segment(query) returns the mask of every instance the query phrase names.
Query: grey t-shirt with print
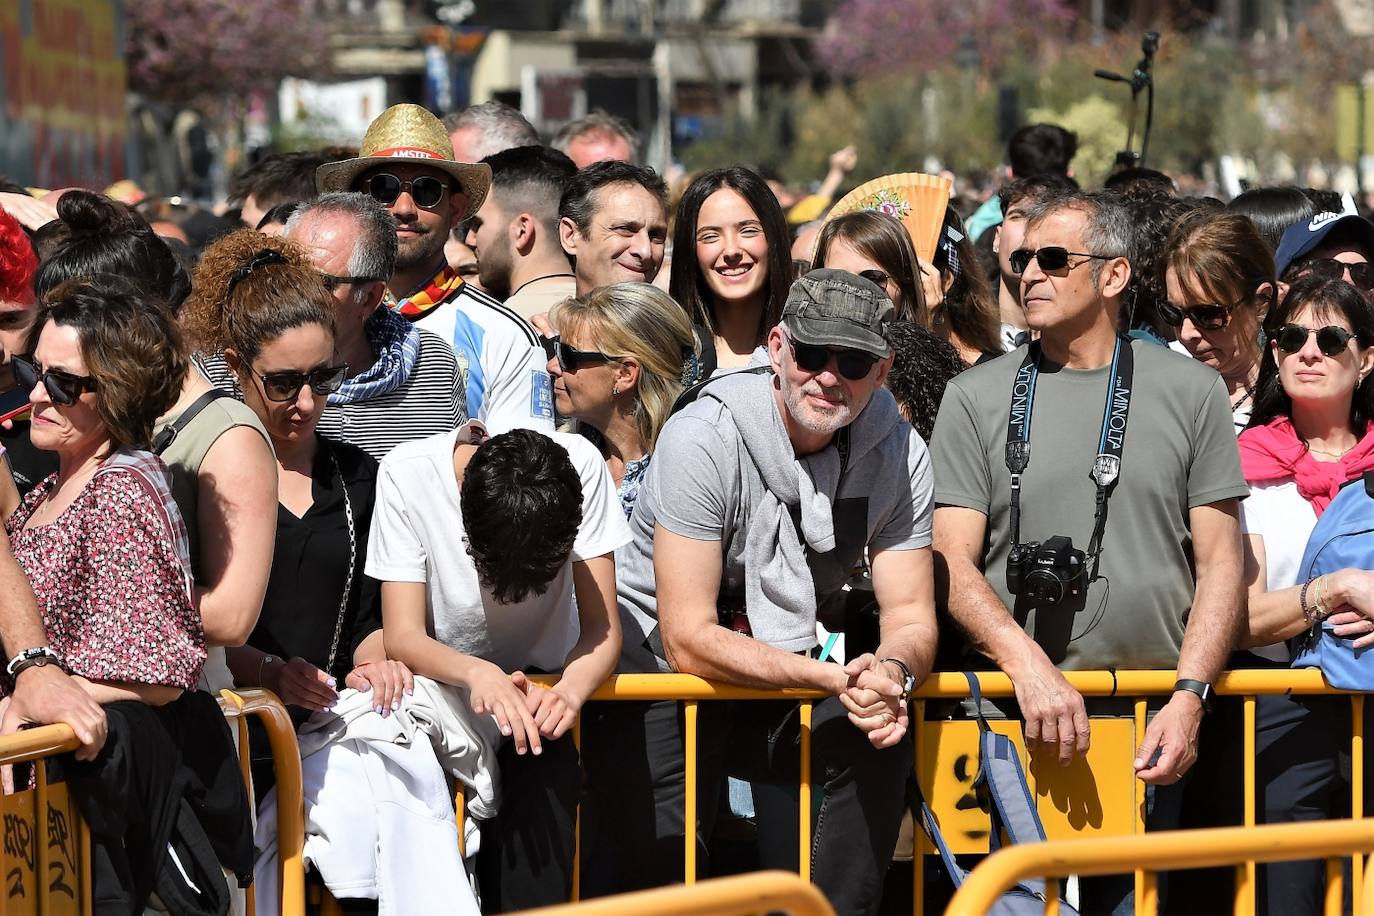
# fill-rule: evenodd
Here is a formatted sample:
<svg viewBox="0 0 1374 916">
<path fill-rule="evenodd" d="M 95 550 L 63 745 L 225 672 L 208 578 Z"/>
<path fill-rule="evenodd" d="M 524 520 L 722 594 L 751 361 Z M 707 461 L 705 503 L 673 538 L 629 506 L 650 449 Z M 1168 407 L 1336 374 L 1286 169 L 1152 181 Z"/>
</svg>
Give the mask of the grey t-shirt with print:
<svg viewBox="0 0 1374 916">
<path fill-rule="evenodd" d="M 1027 351 L 1025 346 L 955 377 L 945 392 L 932 439 L 938 504 L 970 508 L 989 516 L 982 568 L 996 594 L 1057 665 L 1065 670 L 1109 667 L 1159 669 L 1175 667 L 1195 587 L 1188 511 L 1200 506 L 1246 496 L 1225 385 L 1214 370 L 1156 345 L 1134 340 L 1134 381 L 1120 477 L 1110 496 L 1099 578 L 1077 602 L 1044 609 L 1008 592 L 1005 573 L 1010 544 L 1010 481 L 1004 457 L 1012 381 Z M 1071 370 L 1042 365 L 1034 396 L 1029 467 L 1022 480 L 1021 541 L 1043 541 L 1058 534 L 1071 537 L 1076 548 L 1085 550 L 1092 531 L 1096 489 L 1089 476 L 1097 449 L 1110 369 Z"/>
<path fill-rule="evenodd" d="M 685 538 L 721 541 L 722 558 L 721 595 L 742 596 L 745 590 L 744 551 L 751 511 L 763 495 L 763 481 L 746 451 L 729 410 L 720 401 L 702 397 L 672 417 L 661 432 L 630 521 L 632 542 L 616 552 L 619 605 L 623 630 L 621 673 L 669 671 L 659 640 L 652 541 L 656 523 Z M 840 482 L 833 508 L 837 547 L 824 554 L 806 551 L 820 611 L 843 598 L 843 587 L 863 559 L 864 549 L 915 549 L 930 546 L 934 483 L 927 447 L 911 426 L 902 420 L 877 447 L 854 459 Z M 797 652 L 815 645 L 813 620 L 810 640 L 777 647 Z M 882 388 L 873 397 L 891 399 Z"/>
</svg>

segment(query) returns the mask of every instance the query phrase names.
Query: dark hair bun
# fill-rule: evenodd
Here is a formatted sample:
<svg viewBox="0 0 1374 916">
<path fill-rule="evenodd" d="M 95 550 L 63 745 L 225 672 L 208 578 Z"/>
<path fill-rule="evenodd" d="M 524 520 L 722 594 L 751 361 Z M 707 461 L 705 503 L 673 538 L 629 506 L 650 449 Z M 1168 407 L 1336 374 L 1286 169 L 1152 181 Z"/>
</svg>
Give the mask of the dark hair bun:
<svg viewBox="0 0 1374 916">
<path fill-rule="evenodd" d="M 135 215 L 127 206 L 92 191 L 78 189 L 63 193 L 57 204 L 57 215 L 68 227 L 72 237 L 76 237 L 146 228 L 147 224 Z"/>
</svg>

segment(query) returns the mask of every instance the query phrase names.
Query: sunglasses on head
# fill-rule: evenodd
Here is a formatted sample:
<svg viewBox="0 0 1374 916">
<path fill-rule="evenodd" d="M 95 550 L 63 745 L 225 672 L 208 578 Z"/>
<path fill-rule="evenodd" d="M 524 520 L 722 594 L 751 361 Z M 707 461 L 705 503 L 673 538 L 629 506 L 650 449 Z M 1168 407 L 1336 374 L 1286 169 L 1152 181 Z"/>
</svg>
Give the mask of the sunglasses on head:
<svg viewBox="0 0 1374 916">
<path fill-rule="evenodd" d="M 378 173 L 371 176 L 366 180 L 365 189 L 374 199 L 385 206 L 392 206 L 403 192 L 409 192 L 416 205 L 423 209 L 433 209 L 439 205 L 448 186 L 444 181 L 432 176 L 420 176 L 408 181 L 389 173 Z"/>
<path fill-rule="evenodd" d="M 878 360 L 873 354 L 850 349 L 833 349 L 800 343 L 789 338 L 795 363 L 802 371 L 813 374 L 818 373 L 827 368 L 833 356 L 839 376 L 852 381 L 857 381 L 867 377 Z"/>
<path fill-rule="evenodd" d="M 547 357 L 557 361 L 561 372 L 574 372 L 584 366 L 614 362 L 622 358 L 591 350 L 580 350 L 564 342 L 559 337 L 544 337 L 542 340 Z"/>
<path fill-rule="evenodd" d="M 1329 357 L 1335 357 L 1346 351 L 1349 341 L 1356 336 L 1347 329 L 1337 326 L 1327 326 L 1315 329 L 1310 329 L 1301 325 L 1289 323 L 1282 326 L 1273 338 L 1281 351 L 1290 354 L 1296 353 L 1303 349 L 1312 333 L 1315 333 L 1318 347 L 1323 354 Z"/>
<path fill-rule="evenodd" d="M 337 392 L 344 381 L 347 371 L 347 365 L 338 365 L 319 368 L 310 372 L 294 372 L 290 371 L 261 374 L 249 367 L 251 372 L 261 381 L 263 393 L 268 400 L 281 403 L 289 402 L 296 399 L 304 386 L 308 385 L 314 394 L 324 396 Z"/>
<path fill-rule="evenodd" d="M 1302 270 L 1309 273 L 1314 277 L 1327 281 L 1348 278 L 1349 282 L 1366 292 L 1374 290 L 1374 265 L 1367 263 L 1347 263 L 1331 258 L 1318 258 L 1307 261 Z"/>
<path fill-rule="evenodd" d="M 12 368 L 17 383 L 22 389 L 31 391 L 41 379 L 48 395 L 54 403 L 63 406 L 71 406 L 83 392 L 94 392 L 97 388 L 96 380 L 88 376 L 80 376 L 58 370 L 42 370 L 32 358 L 14 354 L 12 358 Z"/>
<path fill-rule="evenodd" d="M 1012 271 L 1018 275 L 1022 274 L 1033 258 L 1041 270 L 1047 273 L 1070 269 L 1069 258 L 1074 257 L 1093 259 L 1110 260 L 1114 256 L 1109 256 L 1077 252 L 1072 252 L 1061 246 L 1047 246 L 1036 249 L 1020 248 L 1011 253 L 1009 260 Z"/>
</svg>

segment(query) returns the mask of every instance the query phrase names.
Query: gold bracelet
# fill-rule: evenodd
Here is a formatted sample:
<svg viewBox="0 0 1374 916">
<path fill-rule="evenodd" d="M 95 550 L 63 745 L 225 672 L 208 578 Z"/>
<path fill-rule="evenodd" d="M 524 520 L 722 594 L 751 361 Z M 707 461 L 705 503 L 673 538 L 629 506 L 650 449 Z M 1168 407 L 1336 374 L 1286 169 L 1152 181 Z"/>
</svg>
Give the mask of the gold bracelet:
<svg viewBox="0 0 1374 916">
<path fill-rule="evenodd" d="M 1316 621 L 1323 621 L 1332 614 L 1325 602 L 1324 576 L 1318 576 L 1313 582 L 1314 587 L 1313 616 Z"/>
</svg>

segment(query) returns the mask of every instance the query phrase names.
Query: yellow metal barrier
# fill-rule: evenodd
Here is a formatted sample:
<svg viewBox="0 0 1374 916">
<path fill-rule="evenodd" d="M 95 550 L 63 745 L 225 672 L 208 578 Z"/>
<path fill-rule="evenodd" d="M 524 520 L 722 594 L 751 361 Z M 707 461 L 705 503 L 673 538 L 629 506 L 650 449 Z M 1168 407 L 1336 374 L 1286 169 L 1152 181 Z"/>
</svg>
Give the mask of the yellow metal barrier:
<svg viewBox="0 0 1374 916">
<path fill-rule="evenodd" d="M 984 916 L 1001 894 L 1025 878 L 1045 878 L 1049 883 L 1069 875 L 1109 875 L 1145 869 L 1150 875 L 1159 870 L 1214 867 L 1245 862 L 1262 862 L 1341 857 L 1374 851 L 1374 819 L 1351 820 L 1161 832 L 1135 837 L 1059 841 L 1007 847 L 991 855 L 974 870 L 952 900 L 944 916 Z M 1341 913 L 1342 898 L 1338 867 L 1334 870 L 1338 878 L 1333 890 L 1329 885 L 1325 909 L 1329 916 Z M 1137 912 L 1154 916 L 1156 903 L 1153 893 L 1137 905 Z M 1058 912 L 1057 898 L 1047 894 L 1045 913 Z M 1365 907 L 1374 902 L 1374 894 L 1366 894 Z M 1236 913 L 1242 912 L 1240 897 L 1236 900 Z"/>
<path fill-rule="evenodd" d="M 4 877 L 0 913 L 36 913 L 62 916 L 92 913 L 89 829 L 63 783 L 49 784 L 45 765 L 35 765 L 35 789 L 5 796 L 0 804 L 4 825 L 4 844 L 0 859 L 0 872 Z M 305 916 L 302 853 L 304 831 L 300 759 L 290 719 L 281 703 L 269 692 L 253 689 L 238 694 L 223 690 L 220 702 L 221 712 L 239 728 L 240 762 L 247 782 L 248 745 L 245 716 L 258 716 L 267 728 L 276 767 L 282 813 L 279 828 L 282 868 L 282 916 Z M 0 738 L 0 766 L 39 760 L 78 749 L 80 744 L 70 726 L 59 724 L 26 729 Z M 250 888 L 248 914 L 253 916 L 252 897 Z"/>
<path fill-rule="evenodd" d="M 1093 748 L 1087 759 L 1067 768 L 1030 757 L 1023 743 L 1020 722 L 993 723 L 995 728 L 1014 737 L 1051 840 L 1091 836 L 1094 841 L 1144 834 L 1145 785 L 1135 778 L 1130 762 L 1146 728 L 1148 698 L 1170 696 L 1176 677 L 1173 671 L 1066 671 L 1069 683 L 1085 697 L 1115 697 L 1130 701 L 1132 716 L 1093 718 Z M 687 674 L 615 675 L 592 695 L 592 702 L 675 700 L 684 703 L 685 797 L 684 877 L 689 884 L 696 880 L 696 763 L 698 703 L 705 701 L 794 699 L 801 705 L 802 801 L 798 835 L 802 877 L 809 877 L 810 722 L 814 701 L 827 697 L 824 692 L 800 689 L 762 690 L 715 683 Z M 988 817 L 976 806 L 955 806 L 976 772 L 976 723 L 965 721 L 926 721 L 927 701 L 966 699 L 969 685 L 961 672 L 932 673 L 914 696 L 912 737 L 918 776 L 924 793 L 944 825 L 963 824 L 965 828 L 946 832 L 957 852 L 987 852 Z M 1254 737 L 1255 697 L 1269 695 L 1349 695 L 1352 708 L 1352 817 L 1363 811 L 1363 695 L 1329 688 L 1318 670 L 1233 670 L 1222 675 L 1216 686 L 1218 695 L 1243 697 L 1245 733 L 1244 826 L 1256 824 Z M 1255 862 L 1237 865 L 1237 913 L 1253 913 L 1255 905 Z M 1014 697 L 1012 679 L 999 672 L 978 672 L 982 695 L 993 699 Z M 1137 899 L 1145 903 L 1154 898 L 1154 878 L 1143 868 L 1136 870 Z M 1362 853 L 1354 850 L 1351 887 L 1358 900 L 1365 894 Z M 924 895 L 924 868 L 912 868 L 917 913 Z M 917 857 L 934 853 L 922 832 L 916 831 Z M 557 678 L 539 678 L 548 687 Z"/>
<path fill-rule="evenodd" d="M 304 841 L 304 814 L 301 758 L 293 724 L 283 704 L 269 690 L 253 689 L 238 691 L 221 690 L 220 706 L 226 717 L 235 721 L 239 737 L 240 764 L 246 785 L 251 787 L 247 717 L 257 717 L 266 730 L 272 754 L 278 801 L 278 846 L 280 861 L 280 916 L 305 916 Z M 255 910 L 252 891 L 250 887 L 248 916 L 254 916 Z"/>
<path fill-rule="evenodd" d="M 609 897 L 587 902 L 525 911 L 530 916 L 641 916 L 646 913 L 662 916 L 740 916 L 780 912 L 798 916 L 834 916 L 834 911 L 815 887 L 799 877 L 785 872 L 766 871 L 752 874 L 704 881 L 690 887 L 672 887 Z"/>
</svg>

